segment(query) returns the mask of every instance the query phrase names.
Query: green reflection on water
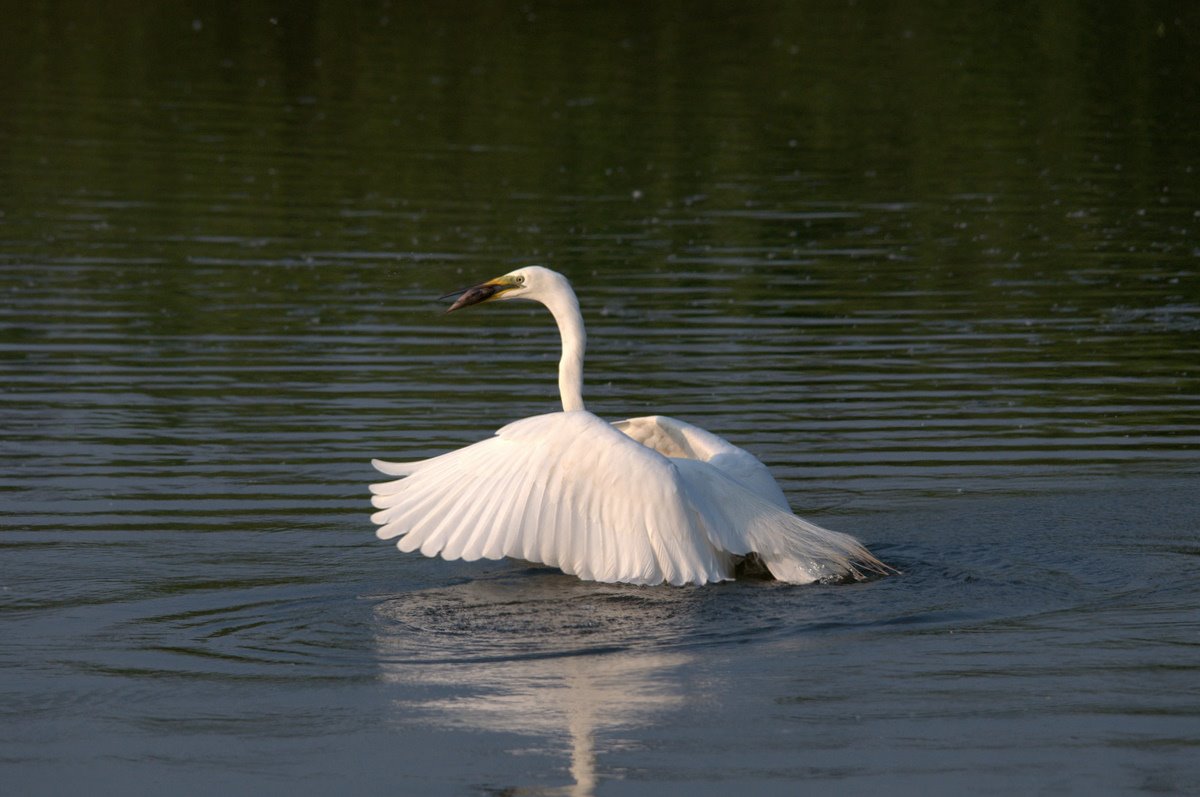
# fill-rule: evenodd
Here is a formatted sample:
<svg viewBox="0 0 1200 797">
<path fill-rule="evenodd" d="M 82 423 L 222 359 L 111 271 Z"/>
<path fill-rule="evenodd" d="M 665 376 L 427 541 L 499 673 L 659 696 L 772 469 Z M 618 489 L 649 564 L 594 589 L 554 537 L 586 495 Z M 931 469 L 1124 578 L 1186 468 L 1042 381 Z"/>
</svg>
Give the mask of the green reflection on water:
<svg viewBox="0 0 1200 797">
<path fill-rule="evenodd" d="M 1131 4 L 1122 8 L 1065 2 L 1046 4 L 702 4 L 441 4 L 421 9 L 331 4 L 100 8 L 81 3 L 35 3 L 10 21 L 0 89 L 0 173 L 5 189 L 0 256 L 17 287 L 0 338 L 15 358 L 59 335 L 65 347 L 39 354 L 62 366 L 101 330 L 120 351 L 94 348 L 84 361 L 126 367 L 150 359 L 167 375 L 209 369 L 213 378 L 143 387 L 149 399 L 214 392 L 230 400 L 273 391 L 284 404 L 329 381 L 395 378 L 382 359 L 359 374 L 329 375 L 328 368 L 364 352 L 386 357 L 392 329 L 411 345 L 437 317 L 427 298 L 521 262 L 545 261 L 566 269 L 580 287 L 595 336 L 598 399 L 669 395 L 687 364 L 733 340 L 759 340 L 779 358 L 755 363 L 745 378 L 795 383 L 862 372 L 893 380 L 890 386 L 940 390 L 929 404 L 987 405 L 1009 376 L 1021 379 L 1020 408 L 1092 405 L 1130 425 L 1194 438 L 1200 293 L 1195 270 L 1200 224 L 1200 14 L 1192 3 Z M 527 316 L 495 314 L 441 327 L 405 376 L 410 384 L 445 379 L 447 396 L 480 378 L 463 343 L 481 326 L 512 332 L 551 359 Z M 685 349 L 644 352 L 646 329 L 674 330 Z M 527 384 L 534 372 L 512 371 L 504 390 Z M 51 319 L 93 319 L 75 330 Z"/>
<path fill-rule="evenodd" d="M 844 4 L 571 5 L 441 4 L 421 11 L 315 3 L 286 9 L 260 3 L 197 10 L 169 4 L 117 13 L 77 3 L 39 3 L 12 21 L 4 56 L 8 225 L 30 224 L 35 234 L 68 219 L 27 219 L 54 197 L 66 204 L 61 215 L 102 216 L 108 228 L 89 231 L 88 245 L 164 235 L 367 239 L 373 244 L 486 253 L 497 230 L 509 231 L 506 254 L 588 255 L 568 248 L 585 234 L 668 237 L 671 251 L 690 246 L 781 246 L 781 225 L 720 216 L 677 229 L 653 224 L 655 214 L 689 217 L 681 208 L 779 211 L 907 202 L 904 225 L 891 233 L 931 262 L 978 253 L 972 239 L 985 234 L 993 247 L 1026 251 L 1046 239 L 1091 252 L 1138 226 L 1124 211 L 1170 205 L 1185 224 L 1196 204 L 1195 141 L 1200 95 L 1196 8 L 1190 3 L 1131 4 L 1127 9 L 1066 2 L 1022 5 L 884 4 L 865 10 Z M 964 196 L 992 197 L 1006 212 L 962 204 Z M 956 215 L 972 222 L 973 236 L 955 233 Z"/>
</svg>

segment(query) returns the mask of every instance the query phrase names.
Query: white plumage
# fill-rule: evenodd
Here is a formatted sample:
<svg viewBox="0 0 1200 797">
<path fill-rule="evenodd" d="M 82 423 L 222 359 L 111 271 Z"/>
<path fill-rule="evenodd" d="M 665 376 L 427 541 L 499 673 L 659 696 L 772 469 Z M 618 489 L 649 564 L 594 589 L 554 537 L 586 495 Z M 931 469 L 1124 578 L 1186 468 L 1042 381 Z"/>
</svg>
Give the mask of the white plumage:
<svg viewBox="0 0 1200 797">
<path fill-rule="evenodd" d="M 408 463 L 372 462 L 383 473 L 401 478 L 371 486 L 379 539 L 397 538 L 398 549 L 453 560 L 516 558 L 553 566 L 587 580 L 644 584 L 698 584 L 731 579 L 739 562 L 753 554 L 780 580 L 802 584 L 822 579 L 862 578 L 862 571 L 885 573 L 888 569 L 851 536 L 818 527 L 791 514 L 784 495 L 763 464 L 752 455 L 693 425 L 661 416 L 635 418 L 610 424 L 582 408 L 582 368 L 585 337 L 576 297 L 565 277 L 542 267 L 526 267 L 465 291 L 449 310 L 493 300 L 523 298 L 543 302 L 554 314 L 564 341 L 558 376 L 564 411 L 519 420 L 500 429 L 493 438 L 426 460 Z"/>
</svg>

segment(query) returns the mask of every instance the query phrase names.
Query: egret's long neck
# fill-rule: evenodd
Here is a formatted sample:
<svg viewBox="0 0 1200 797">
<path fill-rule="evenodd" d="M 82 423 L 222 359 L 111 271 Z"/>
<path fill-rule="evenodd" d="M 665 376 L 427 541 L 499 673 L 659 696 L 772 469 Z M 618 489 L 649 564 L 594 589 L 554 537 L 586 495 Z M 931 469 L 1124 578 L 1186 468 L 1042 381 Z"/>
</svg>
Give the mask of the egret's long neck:
<svg viewBox="0 0 1200 797">
<path fill-rule="evenodd" d="M 584 410 L 582 394 L 583 378 L 583 364 L 586 345 L 586 334 L 577 298 L 569 285 L 564 279 L 557 289 L 542 300 L 554 317 L 560 332 L 562 347 L 558 379 L 561 398 L 564 411 Z"/>
</svg>

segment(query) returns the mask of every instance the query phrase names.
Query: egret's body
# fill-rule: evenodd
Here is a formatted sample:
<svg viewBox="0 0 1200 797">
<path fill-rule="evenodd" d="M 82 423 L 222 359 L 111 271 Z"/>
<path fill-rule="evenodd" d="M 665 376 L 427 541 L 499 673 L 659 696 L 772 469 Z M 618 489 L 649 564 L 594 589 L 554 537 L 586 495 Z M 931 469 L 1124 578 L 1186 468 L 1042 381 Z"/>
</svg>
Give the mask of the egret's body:
<svg viewBox="0 0 1200 797">
<path fill-rule="evenodd" d="M 861 576 L 861 570 L 885 572 L 887 568 L 850 536 L 818 527 L 793 515 L 782 492 L 764 465 L 755 456 L 696 426 L 662 416 L 634 418 L 609 424 L 583 408 L 582 371 L 586 338 L 577 299 L 565 277 L 542 267 L 527 267 L 465 291 L 449 310 L 493 300 L 523 298 L 544 303 L 557 321 L 563 344 L 558 380 L 564 411 L 523 419 L 501 428 L 494 437 L 431 459 L 407 463 L 373 462 L 381 472 L 403 478 L 371 486 L 380 539 L 398 538 L 399 550 L 463 560 L 517 558 L 553 566 L 586 580 L 643 584 L 700 584 L 733 578 L 736 564 L 755 555 L 777 579 L 797 583 Z"/>
</svg>

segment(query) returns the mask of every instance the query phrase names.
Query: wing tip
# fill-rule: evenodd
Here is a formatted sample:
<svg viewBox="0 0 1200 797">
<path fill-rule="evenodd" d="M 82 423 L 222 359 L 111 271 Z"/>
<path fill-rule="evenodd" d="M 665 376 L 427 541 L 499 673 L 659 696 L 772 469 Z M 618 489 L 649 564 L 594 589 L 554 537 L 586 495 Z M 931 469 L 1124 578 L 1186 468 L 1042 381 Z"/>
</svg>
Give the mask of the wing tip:
<svg viewBox="0 0 1200 797">
<path fill-rule="evenodd" d="M 387 475 L 400 476 L 407 476 L 414 472 L 419 466 L 420 462 L 390 462 L 375 458 L 371 460 L 371 465 L 377 470 Z"/>
</svg>

